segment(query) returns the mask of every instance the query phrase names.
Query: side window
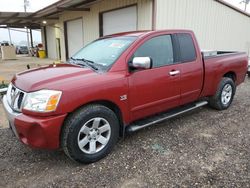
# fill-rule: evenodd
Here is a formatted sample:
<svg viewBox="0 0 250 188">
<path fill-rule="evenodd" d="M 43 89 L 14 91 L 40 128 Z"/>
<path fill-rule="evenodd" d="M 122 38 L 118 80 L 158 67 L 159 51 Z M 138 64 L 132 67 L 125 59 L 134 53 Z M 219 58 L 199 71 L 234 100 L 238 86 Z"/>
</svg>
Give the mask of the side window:
<svg viewBox="0 0 250 188">
<path fill-rule="evenodd" d="M 171 36 L 169 35 L 163 35 L 161 36 L 155 37 L 147 41 L 141 46 L 140 46 L 134 54 L 133 57 L 148 57 L 152 58 L 153 63 L 153 67 L 159 67 L 171 64 L 173 64 L 173 50 Z"/>
<path fill-rule="evenodd" d="M 187 62 L 194 61 L 196 58 L 196 52 L 195 47 L 193 42 L 192 37 L 190 34 L 184 33 L 180 33 L 182 34 L 177 34 L 178 40 L 179 40 L 180 54 L 181 62 Z"/>
</svg>

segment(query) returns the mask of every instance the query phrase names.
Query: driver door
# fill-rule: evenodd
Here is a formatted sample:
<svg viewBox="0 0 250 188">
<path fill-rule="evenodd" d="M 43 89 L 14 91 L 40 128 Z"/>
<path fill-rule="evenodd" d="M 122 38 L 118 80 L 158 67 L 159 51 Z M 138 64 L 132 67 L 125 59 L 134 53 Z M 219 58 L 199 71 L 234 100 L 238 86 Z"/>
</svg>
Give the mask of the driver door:
<svg viewBox="0 0 250 188">
<path fill-rule="evenodd" d="M 174 56 L 171 35 L 161 35 L 149 39 L 145 42 L 137 49 L 133 55 L 133 57 L 150 57 L 152 61 L 152 69 L 134 70 L 130 72 L 129 80 L 130 92 L 130 103 L 131 121 L 135 120 L 151 115 L 158 113 L 177 106 L 180 104 L 180 65 L 174 63 Z"/>
</svg>

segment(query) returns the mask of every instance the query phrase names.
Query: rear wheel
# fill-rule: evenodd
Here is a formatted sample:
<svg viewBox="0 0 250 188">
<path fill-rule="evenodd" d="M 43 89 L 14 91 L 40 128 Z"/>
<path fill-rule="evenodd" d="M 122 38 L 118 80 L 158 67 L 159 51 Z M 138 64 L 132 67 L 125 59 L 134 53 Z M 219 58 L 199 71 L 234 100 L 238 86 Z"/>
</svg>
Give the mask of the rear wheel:
<svg viewBox="0 0 250 188">
<path fill-rule="evenodd" d="M 231 104 L 233 100 L 235 94 L 236 88 L 234 81 L 230 78 L 226 77 L 224 77 L 220 82 L 215 95 L 210 98 L 209 101 L 209 105 L 214 108 L 218 110 L 224 110 L 228 108 Z"/>
<path fill-rule="evenodd" d="M 100 105 L 89 105 L 79 110 L 71 115 L 65 122 L 62 132 L 61 142 L 64 152 L 72 159 L 79 162 L 84 163 L 89 163 L 97 161 L 106 156 L 111 150 L 117 141 L 119 134 L 119 127 L 118 120 L 114 112 L 108 108 L 104 106 Z"/>
</svg>

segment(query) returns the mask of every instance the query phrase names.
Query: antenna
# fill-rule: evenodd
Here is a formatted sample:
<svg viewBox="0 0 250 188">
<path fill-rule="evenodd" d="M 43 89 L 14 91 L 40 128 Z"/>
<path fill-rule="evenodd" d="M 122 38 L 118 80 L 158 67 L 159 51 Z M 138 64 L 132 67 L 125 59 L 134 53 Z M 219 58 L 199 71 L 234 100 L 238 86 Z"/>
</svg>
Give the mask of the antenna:
<svg viewBox="0 0 250 188">
<path fill-rule="evenodd" d="M 30 47 L 29 34 L 28 29 L 25 25 L 26 29 L 27 37 L 27 43 L 28 51 L 29 55 L 31 55 L 30 51 Z M 29 5 L 29 0 L 24 0 L 24 12 L 26 13 L 27 12 L 27 8 L 30 4 Z"/>
</svg>

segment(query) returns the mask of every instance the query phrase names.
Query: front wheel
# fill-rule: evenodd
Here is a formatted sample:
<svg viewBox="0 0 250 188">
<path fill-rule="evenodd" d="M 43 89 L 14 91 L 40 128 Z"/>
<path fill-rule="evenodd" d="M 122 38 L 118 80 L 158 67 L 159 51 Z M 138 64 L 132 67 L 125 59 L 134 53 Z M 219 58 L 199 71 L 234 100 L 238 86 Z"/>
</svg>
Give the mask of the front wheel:
<svg viewBox="0 0 250 188">
<path fill-rule="evenodd" d="M 218 110 L 224 110 L 228 108 L 231 104 L 233 100 L 236 91 L 236 87 L 234 82 L 231 78 L 225 77 L 224 76 L 220 82 L 215 95 L 211 97 L 210 97 L 209 101 L 209 105 L 214 108 Z"/>
<path fill-rule="evenodd" d="M 118 120 L 114 112 L 108 108 L 104 106 L 100 105 L 89 105 L 82 108 L 71 115 L 65 122 L 65 124 L 62 130 L 61 144 L 64 151 L 70 158 L 76 161 L 83 163 L 89 163 L 97 161 L 106 156 L 111 150 L 117 141 L 119 134 L 119 125 Z"/>
</svg>

